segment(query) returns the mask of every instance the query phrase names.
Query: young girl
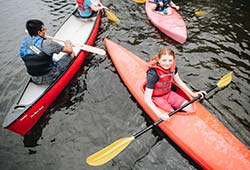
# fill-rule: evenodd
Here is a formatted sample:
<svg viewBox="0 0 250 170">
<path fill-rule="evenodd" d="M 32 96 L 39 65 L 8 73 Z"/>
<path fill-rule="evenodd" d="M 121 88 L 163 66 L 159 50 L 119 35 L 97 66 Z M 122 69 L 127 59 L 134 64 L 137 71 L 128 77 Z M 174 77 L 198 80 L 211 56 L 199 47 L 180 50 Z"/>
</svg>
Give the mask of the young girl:
<svg viewBox="0 0 250 170">
<path fill-rule="evenodd" d="M 180 8 L 179 6 L 175 5 L 175 3 L 171 0 L 154 0 L 154 2 L 153 0 L 154 4 L 152 8 L 152 10 L 155 10 L 163 14 L 171 14 L 171 8 L 176 8 L 174 9 L 179 10 Z"/>
<path fill-rule="evenodd" d="M 145 102 L 157 116 L 164 120 L 169 118 L 168 114 L 162 113 L 156 106 L 156 105 L 167 110 L 172 111 L 179 108 L 183 105 L 188 102 L 188 101 L 181 96 L 171 90 L 172 82 L 175 81 L 186 91 L 193 97 L 195 97 L 199 95 L 203 98 L 206 93 L 205 91 L 194 92 L 188 88 L 186 84 L 181 80 L 178 74 L 176 65 L 175 64 L 175 57 L 174 52 L 170 49 L 165 47 L 159 51 L 157 55 L 152 58 L 150 62 L 150 66 L 147 72 L 147 79 L 146 88 L 145 92 L 144 97 Z M 182 110 L 188 112 L 192 112 L 193 110 L 191 105 L 189 105 Z"/>
</svg>

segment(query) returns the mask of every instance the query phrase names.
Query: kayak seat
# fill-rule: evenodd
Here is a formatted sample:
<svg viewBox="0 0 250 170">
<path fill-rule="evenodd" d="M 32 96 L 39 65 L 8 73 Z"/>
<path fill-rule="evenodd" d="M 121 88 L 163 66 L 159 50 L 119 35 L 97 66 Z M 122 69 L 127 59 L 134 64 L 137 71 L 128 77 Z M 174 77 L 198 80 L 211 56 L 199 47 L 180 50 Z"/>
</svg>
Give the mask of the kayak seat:
<svg viewBox="0 0 250 170">
<path fill-rule="evenodd" d="M 84 17 L 79 14 L 78 10 L 76 10 L 73 14 L 75 17 L 83 19 L 89 19 L 93 17 L 97 16 L 97 12 L 93 12 L 93 14 L 92 15 L 88 17 Z"/>
<path fill-rule="evenodd" d="M 188 100 L 188 101 L 192 99 L 184 93 L 176 84 L 173 84 L 171 88 L 171 90 L 175 92 L 183 97 L 187 100 Z M 146 87 L 146 82 L 145 82 L 141 85 L 140 89 L 142 90 L 143 94 L 144 94 Z M 190 112 L 180 111 L 179 114 L 183 114 L 184 115 L 194 113 L 196 112 Z M 167 112 L 171 112 L 170 111 L 165 109 L 158 105 L 157 105 L 159 108 Z M 194 110 L 196 110 L 195 107 Z"/>
<path fill-rule="evenodd" d="M 19 102 L 18 103 L 19 106 L 23 106 L 31 104 L 35 101 L 45 92 L 49 85 L 38 85 L 34 83 L 30 80 L 27 86 L 26 85 L 26 89 L 24 93 L 23 93 L 21 98 Z"/>
<path fill-rule="evenodd" d="M 14 107 L 14 109 L 18 109 L 21 108 L 22 109 L 27 107 L 29 105 L 18 105 Z"/>
</svg>

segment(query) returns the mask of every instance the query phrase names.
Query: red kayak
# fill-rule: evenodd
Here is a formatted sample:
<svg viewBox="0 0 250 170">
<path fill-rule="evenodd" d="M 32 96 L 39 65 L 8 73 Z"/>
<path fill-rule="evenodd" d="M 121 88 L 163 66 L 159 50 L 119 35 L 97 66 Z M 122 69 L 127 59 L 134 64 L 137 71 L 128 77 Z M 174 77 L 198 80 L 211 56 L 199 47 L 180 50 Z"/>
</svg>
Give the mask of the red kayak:
<svg viewBox="0 0 250 170">
<path fill-rule="evenodd" d="M 74 51 L 76 56 L 65 72 L 53 83 L 49 85 L 37 85 L 29 80 L 18 98 L 16 102 L 12 107 L 6 117 L 3 123 L 3 127 L 16 133 L 23 135 L 27 134 L 31 129 L 37 122 L 43 114 L 48 108 L 55 100 L 70 81 L 71 79 L 81 66 L 85 59 L 89 52 L 82 51 L 78 48 L 74 47 Z M 99 14 L 90 21 L 86 21 L 72 14 L 58 30 L 54 37 L 55 39 L 64 40 L 71 40 L 73 44 L 88 45 L 93 45 L 98 32 L 101 20 L 101 14 Z M 58 54 L 60 55 L 53 56 L 54 59 L 58 59 L 63 56 L 63 53 Z"/>
<path fill-rule="evenodd" d="M 152 8 L 153 2 L 146 2 L 146 3 L 145 7 L 148 18 L 152 23 L 156 27 L 162 32 L 166 35 L 178 42 L 182 44 L 185 43 L 185 42 L 187 38 L 187 31 L 185 23 L 183 19 L 177 12 L 175 9 L 171 8 L 172 13 L 167 15 L 158 13 L 158 12 L 152 10 Z"/>
<path fill-rule="evenodd" d="M 196 112 L 189 113 L 183 112 L 178 112 L 170 118 L 170 119 L 159 124 L 159 126 L 164 133 L 168 136 L 185 152 L 196 162 L 205 169 L 218 170 L 250 170 L 250 152 L 246 146 L 242 143 L 227 129 L 223 125 L 223 124 L 198 102 L 196 100 L 192 105 Z M 159 120 L 159 119 L 145 103 L 144 100 L 144 88 L 146 80 L 147 63 L 126 49 L 106 38 L 104 42 L 111 59 L 117 70 L 121 78 L 131 93 L 140 105 L 151 118 L 155 122 Z M 178 88 L 176 92 L 188 100 L 191 100 L 191 96 L 185 91 L 175 84 Z M 170 112 L 164 111 L 168 114 Z"/>
</svg>

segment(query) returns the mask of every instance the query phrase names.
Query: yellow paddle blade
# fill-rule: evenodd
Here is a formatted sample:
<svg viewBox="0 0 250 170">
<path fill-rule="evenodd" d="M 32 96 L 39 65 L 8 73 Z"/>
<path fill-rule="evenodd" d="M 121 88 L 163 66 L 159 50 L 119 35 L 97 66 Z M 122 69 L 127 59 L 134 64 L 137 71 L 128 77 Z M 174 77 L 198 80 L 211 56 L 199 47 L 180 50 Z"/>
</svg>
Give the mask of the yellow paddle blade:
<svg viewBox="0 0 250 170">
<path fill-rule="evenodd" d="M 205 12 L 203 11 L 196 11 L 195 14 L 198 15 L 205 15 Z"/>
<path fill-rule="evenodd" d="M 232 71 L 228 73 L 221 78 L 217 84 L 217 87 L 221 88 L 227 86 L 231 81 L 233 76 L 233 72 Z"/>
<path fill-rule="evenodd" d="M 115 14 L 108 10 L 105 10 L 107 16 L 109 20 L 116 23 L 120 21 L 119 20 L 117 16 Z"/>
<path fill-rule="evenodd" d="M 90 165 L 95 166 L 99 166 L 104 164 L 112 159 L 122 151 L 135 139 L 133 135 L 132 137 L 130 137 L 122 138 L 118 140 L 101 150 L 93 154 L 86 159 L 86 162 Z"/>
<path fill-rule="evenodd" d="M 133 0 L 134 2 L 139 3 L 144 3 L 148 0 Z"/>
</svg>

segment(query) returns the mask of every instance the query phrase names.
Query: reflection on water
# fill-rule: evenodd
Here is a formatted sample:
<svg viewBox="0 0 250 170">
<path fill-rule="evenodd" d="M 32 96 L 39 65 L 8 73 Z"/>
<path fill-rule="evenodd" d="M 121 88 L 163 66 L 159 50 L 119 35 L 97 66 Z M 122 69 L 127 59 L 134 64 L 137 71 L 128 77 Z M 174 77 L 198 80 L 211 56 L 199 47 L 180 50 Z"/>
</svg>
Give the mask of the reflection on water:
<svg viewBox="0 0 250 170">
<path fill-rule="evenodd" d="M 111 162 L 101 167 L 90 167 L 84 161 L 86 157 L 119 138 L 129 136 L 152 122 L 142 110 L 123 84 L 109 58 L 91 54 L 87 61 L 64 91 L 31 132 L 24 138 L 1 128 L 0 157 L 0 169 L 23 169 L 28 170 L 33 168 L 54 170 L 63 169 L 110 169 L 115 170 L 138 169 L 202 169 L 183 152 L 166 136 L 157 128 L 143 135 Z M 206 11 L 205 15 L 194 15 L 180 10 L 188 29 L 188 39 L 184 45 L 178 44 L 160 32 L 148 21 L 143 4 L 137 4 L 132 1 L 113 0 L 104 2 L 121 20 L 119 25 L 110 23 L 104 13 L 102 23 L 95 45 L 104 49 L 103 38 L 108 37 L 131 51 L 142 58 L 147 60 L 156 53 L 159 48 L 166 46 L 173 48 L 177 56 L 177 62 L 180 75 L 187 84 L 195 90 L 210 88 L 224 75 L 230 71 L 234 71 L 234 77 L 229 87 L 217 92 L 206 100 L 202 104 L 212 113 L 235 135 L 248 147 L 250 143 L 250 128 L 249 107 L 250 97 L 249 93 L 250 43 L 250 22 L 248 18 L 250 2 L 246 0 L 218 1 L 212 0 L 190 1 L 175 1 L 183 8 L 187 8 L 194 11 Z M 74 8 L 74 0 L 40 0 L 29 1 L 25 0 L 14 3 L 10 1 L 3 1 L 1 7 L 1 17 L 0 34 L 1 38 L 0 49 L 1 59 L 0 74 L 2 78 L 0 82 L 1 99 L 0 104 L 0 123 L 2 124 L 5 115 L 28 78 L 22 62 L 18 56 L 19 44 L 25 35 L 24 26 L 27 19 L 36 18 L 43 20 L 49 30 L 48 34 L 53 35 L 59 27 L 63 23 Z M 21 12 L 17 14 L 16 9 L 22 6 Z"/>
</svg>

